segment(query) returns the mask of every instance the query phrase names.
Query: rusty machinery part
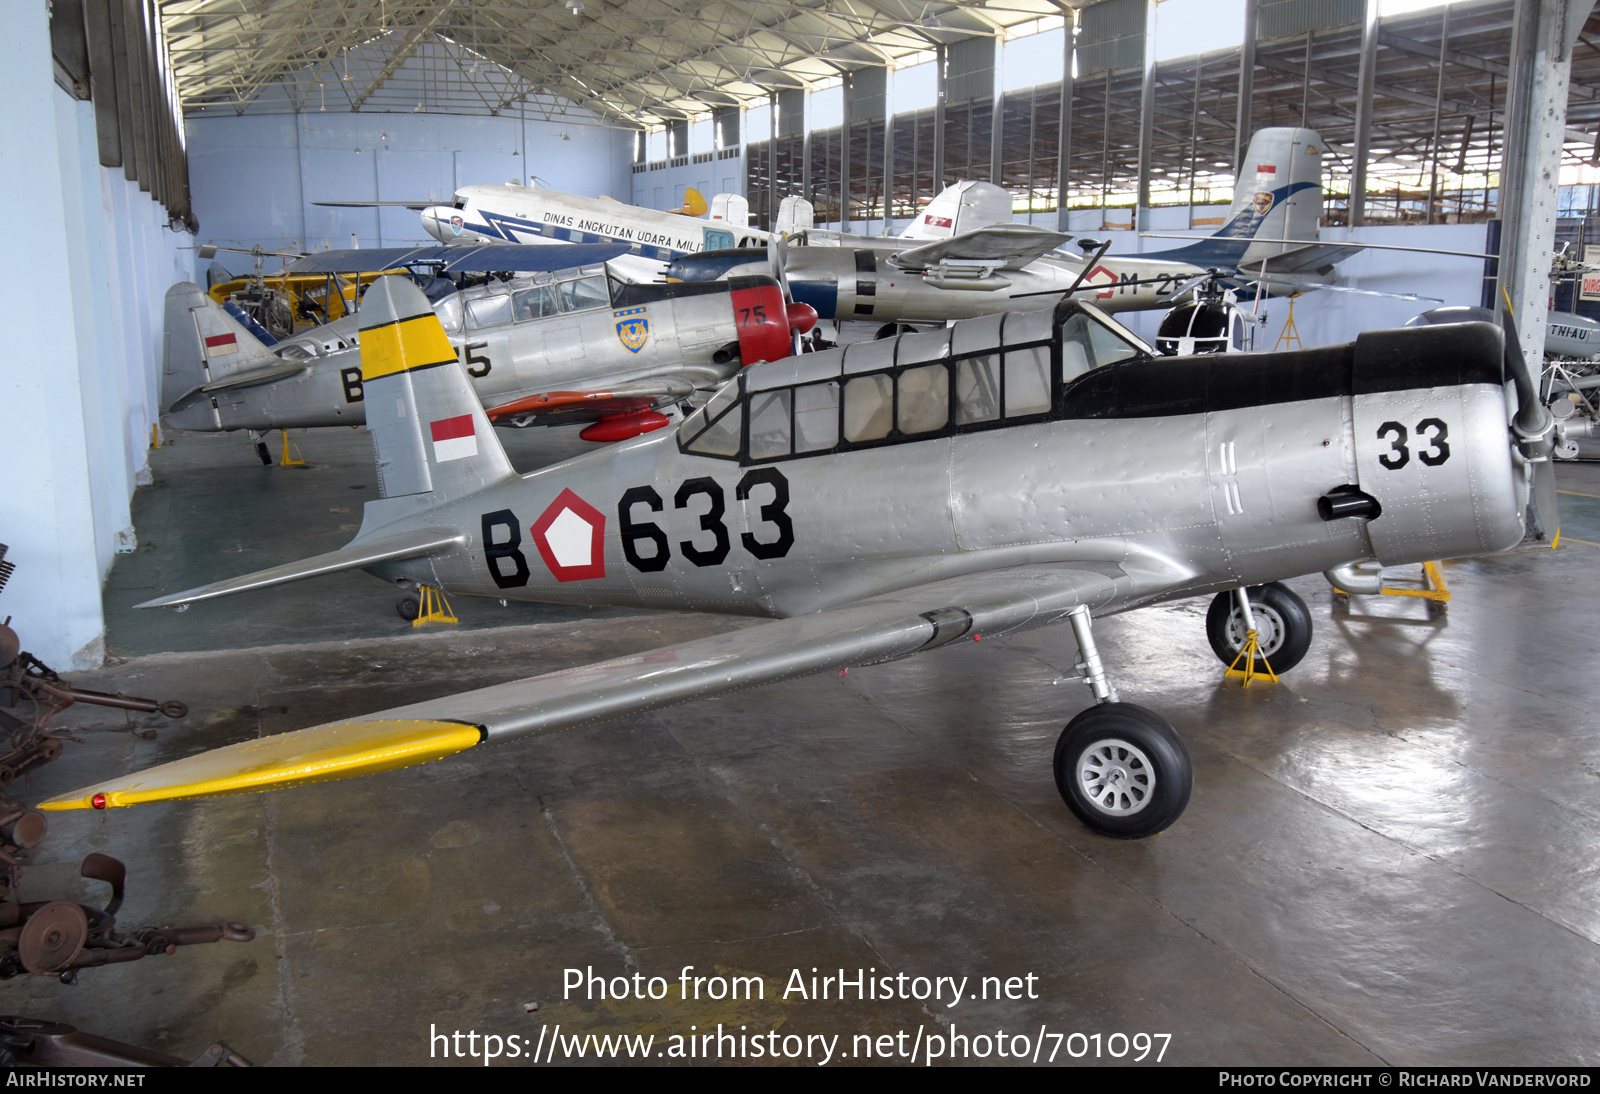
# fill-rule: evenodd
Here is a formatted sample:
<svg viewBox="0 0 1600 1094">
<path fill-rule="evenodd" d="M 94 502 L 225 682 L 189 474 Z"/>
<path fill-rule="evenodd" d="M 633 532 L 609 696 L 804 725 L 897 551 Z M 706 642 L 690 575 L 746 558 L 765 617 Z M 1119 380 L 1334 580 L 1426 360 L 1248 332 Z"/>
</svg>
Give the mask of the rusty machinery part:
<svg viewBox="0 0 1600 1094">
<path fill-rule="evenodd" d="M 21 874 L 20 860 L 23 855 L 41 842 L 47 830 L 47 824 L 42 814 L 16 803 L 0 799 L 0 928 L 14 926 L 20 919 L 16 904 L 10 900 L 17 892 Z"/>
<path fill-rule="evenodd" d="M 65 900 L 24 903 L 8 900 L 0 901 L 0 979 L 8 979 L 21 972 L 58 977 L 64 984 L 76 983 L 76 970 L 139 960 L 147 956 L 174 953 L 179 946 L 207 944 L 223 941 L 248 942 L 256 936 L 253 927 L 233 922 L 186 927 L 153 926 L 119 934 L 115 929 L 115 914 L 123 900 L 126 868 L 119 860 L 97 852 L 86 857 L 79 871 L 83 877 L 108 883 L 113 894 L 103 910 Z"/>
<path fill-rule="evenodd" d="M 169 718 L 183 718 L 188 712 L 186 704 L 176 700 L 158 700 L 75 687 L 38 659 L 20 648 L 20 640 L 8 625 L 0 624 L 0 706 L 16 707 L 25 701 L 32 705 L 22 717 L 0 710 L 0 734 L 9 736 L 10 749 L 0 752 L 0 790 L 24 774 L 56 759 L 63 749 L 63 741 L 80 739 L 61 733 L 48 732 L 46 726 L 57 713 L 77 703 L 103 706 L 131 712 L 158 713 Z M 139 737 L 154 737 L 154 730 L 133 730 Z"/>
<path fill-rule="evenodd" d="M 193 1061 L 83 1032 L 68 1024 L 18 1016 L 2 1016 L 0 1020 L 0 1066 L 95 1067 L 253 1067 L 251 1062 L 222 1042 L 215 1043 Z"/>
<path fill-rule="evenodd" d="M 0 842 L 20 850 L 29 850 L 41 842 L 47 830 L 46 820 L 43 814 L 15 803 L 0 800 Z"/>
<path fill-rule="evenodd" d="M 45 903 L 30 915 L 20 930 L 16 943 L 18 959 L 27 972 L 42 975 L 57 975 L 69 969 L 84 947 L 89 935 L 88 916 L 83 906 L 72 902 L 59 900 Z"/>
</svg>

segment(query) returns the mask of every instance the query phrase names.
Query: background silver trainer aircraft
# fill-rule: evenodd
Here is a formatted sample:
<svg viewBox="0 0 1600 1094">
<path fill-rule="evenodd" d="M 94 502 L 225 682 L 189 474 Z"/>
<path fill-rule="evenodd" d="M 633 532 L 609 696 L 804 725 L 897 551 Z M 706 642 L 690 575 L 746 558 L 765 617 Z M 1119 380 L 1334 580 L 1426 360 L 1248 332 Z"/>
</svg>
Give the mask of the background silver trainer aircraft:
<svg viewBox="0 0 1600 1094">
<path fill-rule="evenodd" d="M 680 425 L 519 477 L 511 469 L 426 298 L 406 279 L 376 282 L 361 313 L 363 366 L 381 488 L 352 544 L 335 552 L 141 604 L 179 606 L 352 567 L 458 594 L 577 603 L 686 608 L 778 618 L 725 635 L 218 749 L 53 798 L 42 809 L 98 808 L 284 786 L 423 762 L 471 747 L 820 671 L 892 660 L 955 642 L 1068 620 L 1097 704 L 1073 718 L 1055 747 L 1053 774 L 1070 809 L 1094 830 L 1122 838 L 1149 835 L 1173 823 L 1187 803 L 1193 775 L 1183 742 L 1159 714 L 1118 700 L 1095 646 L 1091 618 L 1195 594 L 1217 594 L 1207 629 L 1219 653 L 1242 651 L 1252 630 L 1282 671 L 1306 652 L 1310 616 L 1279 579 L 1374 559 L 1391 564 L 1498 551 L 1521 539 L 1528 459 L 1548 455 L 1548 424 L 1526 370 L 1490 324 L 1370 332 L 1351 344 L 1288 353 L 1162 358 L 1093 308 L 1071 301 L 747 368 Z M 1507 431 L 1504 367 L 1517 381 L 1516 439 Z"/>
<path fill-rule="evenodd" d="M 332 252 L 307 257 L 288 268 L 297 275 L 338 272 L 357 262 L 383 269 L 426 261 L 441 275 L 504 268 L 525 274 L 458 292 L 441 276 L 429 283 L 441 289 L 433 306 L 492 422 L 513 425 L 589 422 L 584 439 L 613 442 L 669 424 L 660 409 L 720 383 L 745 364 L 788 356 L 795 336 L 810 329 L 816 318 L 808 307 L 786 302 L 777 280 L 762 275 L 695 285 L 636 285 L 608 277 L 602 262 L 625 252 L 621 244 L 530 248 L 513 246 Z M 201 431 L 261 430 L 360 424 L 367 420 L 357 316 L 348 316 L 268 347 L 196 286 L 183 282 L 167 291 L 162 396 L 163 418 L 169 427 Z"/>
<path fill-rule="evenodd" d="M 1092 240 L 1082 256 L 1055 250 L 1073 237 L 1040 227 L 1012 223 L 1011 195 L 994 184 L 965 182 L 938 195 L 901 238 L 849 236 L 819 231 L 804 232 L 804 246 L 790 248 L 786 270 L 795 298 L 814 305 L 821 318 L 892 323 L 940 322 L 1008 309 L 1049 308 L 1058 293 L 1082 280 L 1097 287 L 1091 302 L 1108 312 L 1159 307 L 1186 283 L 1213 268 L 1230 275 L 1248 267 L 1258 273 L 1264 259 L 1278 272 L 1310 271 L 1313 277 L 1356 248 L 1315 250 L 1265 240 L 1315 239 L 1321 210 L 1321 138 L 1309 129 L 1275 128 L 1256 132 L 1244 163 L 1254 174 L 1241 179 L 1226 224 L 1213 235 L 1182 247 L 1148 256 L 1098 256 Z M 691 255 L 671 262 L 668 276 L 688 280 L 712 279 L 751 261 L 747 254 Z M 904 239 L 925 241 L 908 248 Z"/>
<path fill-rule="evenodd" d="M 1300 127 L 1258 130 L 1251 142 L 1226 223 L 1214 234 L 1172 250 L 1137 256 L 1111 256 L 1094 240 L 1080 239 L 1081 256 L 1057 250 L 1073 236 L 1035 226 L 1011 223 L 1011 196 L 994 184 L 966 182 L 943 192 L 900 238 L 845 236 L 832 232 L 808 231 L 789 249 L 785 269 L 795 299 L 811 304 L 823 320 L 881 322 L 887 334 L 898 324 L 942 322 L 1001 311 L 1048 308 L 1080 280 L 1094 289 L 1082 295 L 1107 313 L 1166 307 L 1216 270 L 1233 289 L 1257 285 L 1265 295 L 1283 295 L 1311 288 L 1338 288 L 1325 282 L 1336 263 L 1371 244 L 1316 241 L 1322 208 L 1321 161 L 1325 145 L 1314 131 Z M 713 279 L 755 267 L 749 252 L 724 251 L 677 258 L 669 264 L 667 277 L 691 281 Z M 908 248 L 906 239 L 927 240 Z"/>
</svg>

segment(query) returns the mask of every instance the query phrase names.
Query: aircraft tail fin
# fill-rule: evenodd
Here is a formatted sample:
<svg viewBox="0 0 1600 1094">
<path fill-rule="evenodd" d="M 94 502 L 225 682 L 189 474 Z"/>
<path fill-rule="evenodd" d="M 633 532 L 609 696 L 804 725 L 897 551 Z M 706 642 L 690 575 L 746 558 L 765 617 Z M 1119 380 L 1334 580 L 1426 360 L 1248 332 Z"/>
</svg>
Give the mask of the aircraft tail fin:
<svg viewBox="0 0 1600 1094">
<path fill-rule="evenodd" d="M 164 314 L 164 348 L 161 382 L 161 408 L 170 425 L 176 428 L 216 429 L 215 410 L 202 389 L 233 376 L 284 363 L 273 352 L 196 284 L 181 281 L 166 292 Z"/>
<path fill-rule="evenodd" d="M 1159 253 L 1159 257 L 1203 266 L 1236 267 L 1299 249 L 1292 244 L 1256 242 L 1260 240 L 1316 240 L 1322 208 L 1322 156 L 1327 146 L 1314 130 L 1295 127 L 1271 127 L 1256 132 L 1239 167 L 1234 199 L 1225 225 L 1214 234 L 1186 247 Z"/>
<path fill-rule="evenodd" d="M 445 503 L 516 475 L 437 318 L 422 291 L 406 278 L 391 275 L 376 280 L 365 294 L 360 312 L 361 358 L 367 426 L 373 440 L 381 497 L 386 498 L 426 494 L 431 504 Z"/>
<path fill-rule="evenodd" d="M 738 194 L 722 192 L 715 195 L 711 200 L 710 219 L 723 221 L 729 224 L 745 228 L 749 223 L 749 204 L 746 198 Z"/>
<path fill-rule="evenodd" d="M 800 232 L 813 228 L 815 223 L 815 213 L 813 203 L 798 195 L 790 195 L 783 198 L 780 203 L 774 231 L 787 236 L 794 236 Z"/>
<path fill-rule="evenodd" d="M 1012 222 L 1012 195 L 1000 186 L 987 182 L 964 180 L 947 187 L 936 196 L 901 234 L 899 238 L 911 240 L 940 240 L 993 225 Z"/>
<path fill-rule="evenodd" d="M 707 213 L 709 206 L 703 195 L 695 187 L 686 187 L 684 205 L 675 211 L 690 217 L 701 217 Z"/>
</svg>

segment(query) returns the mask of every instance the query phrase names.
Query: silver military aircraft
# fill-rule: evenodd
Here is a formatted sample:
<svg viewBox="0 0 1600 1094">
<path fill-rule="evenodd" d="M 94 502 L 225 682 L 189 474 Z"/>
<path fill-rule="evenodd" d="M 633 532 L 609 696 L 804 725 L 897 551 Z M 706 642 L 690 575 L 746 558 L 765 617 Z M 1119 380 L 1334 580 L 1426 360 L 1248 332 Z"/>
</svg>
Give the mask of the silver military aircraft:
<svg viewBox="0 0 1600 1094">
<path fill-rule="evenodd" d="M 622 244 L 532 248 L 517 246 L 424 249 L 442 254 L 442 272 L 503 266 L 526 273 L 459 292 L 441 277 L 428 283 L 441 289 L 433 307 L 492 422 L 509 425 L 589 423 L 580 435 L 591 441 L 616 441 L 667 425 L 660 409 L 720 384 L 745 364 L 788 356 L 796 336 L 810 329 L 816 317 L 808 306 L 786 301 L 778 280 L 762 275 L 691 285 L 632 284 L 609 276 L 603 262 L 626 252 Z M 366 420 L 358 315 L 348 316 L 269 346 L 195 285 L 182 282 L 168 290 L 165 307 L 166 353 L 162 381 L 162 417 L 169 427 L 201 431 L 262 430 L 361 424 Z M 380 270 L 407 263 L 424 251 L 402 250 L 336 252 L 311 256 L 288 268 L 299 275 L 337 271 L 358 260 Z"/>
<path fill-rule="evenodd" d="M 1073 718 L 1056 744 L 1052 770 L 1065 803 L 1090 828 L 1114 837 L 1144 837 L 1172 825 L 1188 803 L 1193 773 L 1184 743 L 1160 714 L 1120 700 L 1095 644 L 1092 619 L 1163 601 L 1215 593 L 1207 631 L 1218 652 L 1290 669 L 1310 642 L 1310 615 L 1279 579 L 1371 561 L 1396 564 L 1501 551 L 1521 540 L 1532 460 L 1547 483 L 1550 424 L 1525 366 L 1492 324 L 1367 332 L 1350 344 L 1294 352 L 1161 357 L 1094 307 L 1071 301 L 747 367 L 679 425 L 520 476 L 513 471 L 434 311 L 411 281 L 388 276 L 372 285 L 360 314 L 362 367 L 383 498 L 367 504 L 361 531 L 341 550 L 140 604 L 179 607 L 348 568 L 456 594 L 599 605 L 668 607 L 768 617 L 766 623 L 653 651 L 217 749 L 52 798 L 43 809 L 102 809 L 153 801 L 272 789 L 434 760 L 462 750 L 816 672 L 888 661 L 954 643 L 1068 621 L 1096 704 Z M 1504 384 L 1509 371 L 1521 407 L 1508 431 Z"/>
<path fill-rule="evenodd" d="M 1356 245 L 1287 243 L 1316 240 L 1321 207 L 1321 160 L 1325 145 L 1314 131 L 1294 127 L 1259 130 L 1252 140 L 1227 220 L 1215 234 L 1179 248 L 1146 256 L 1107 256 L 1090 240 L 1080 256 L 1056 249 L 1073 237 L 1041 227 L 1011 223 L 1011 195 L 993 184 L 966 182 L 939 195 L 899 239 L 807 230 L 788 253 L 786 272 L 796 299 L 810 303 L 824 320 L 858 320 L 889 324 L 940 322 L 1006 310 L 1051 308 L 1065 289 L 1083 283 L 1096 286 L 1091 303 L 1107 313 L 1159 307 L 1184 286 L 1213 268 L 1232 278 L 1245 270 L 1260 275 L 1264 261 L 1273 273 L 1320 278 L 1336 262 L 1359 249 Z M 667 276 L 690 281 L 722 277 L 751 263 L 750 251 L 727 250 L 673 259 Z"/>
<path fill-rule="evenodd" d="M 1230 288 L 1280 296 L 1322 287 L 1356 292 L 1326 283 L 1337 262 L 1366 248 L 1460 254 L 1421 248 L 1317 240 L 1322 206 L 1321 163 L 1325 145 L 1316 132 L 1298 127 L 1259 130 L 1252 139 L 1226 222 L 1216 233 L 1171 250 L 1144 255 L 1106 255 L 1106 245 L 1080 238 L 1081 255 L 1061 249 L 1073 236 L 1036 226 L 1011 223 L 1011 195 L 994 184 L 966 182 L 942 192 L 900 238 L 857 236 L 814 230 L 803 232 L 786 254 L 785 271 L 795 299 L 811 304 L 823 320 L 879 322 L 885 335 L 905 324 L 939 323 L 1006 310 L 1049 309 L 1070 289 L 1089 284 L 1091 302 L 1107 314 L 1166 307 L 1216 272 Z M 668 279 L 706 280 L 746 271 L 764 261 L 756 251 L 734 249 L 684 256 L 668 263 Z"/>
</svg>

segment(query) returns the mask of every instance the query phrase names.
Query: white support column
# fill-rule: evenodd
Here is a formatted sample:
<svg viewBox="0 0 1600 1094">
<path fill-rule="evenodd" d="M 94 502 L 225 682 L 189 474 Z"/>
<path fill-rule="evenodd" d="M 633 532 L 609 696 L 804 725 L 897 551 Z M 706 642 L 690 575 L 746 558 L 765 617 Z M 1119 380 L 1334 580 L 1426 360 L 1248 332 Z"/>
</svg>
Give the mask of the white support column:
<svg viewBox="0 0 1600 1094">
<path fill-rule="evenodd" d="M 1553 254 L 1559 175 L 1564 139 L 1572 44 L 1593 6 L 1593 0 L 1521 0 L 1513 35 L 1511 83 L 1509 87 L 1502 174 L 1502 203 L 1501 278 L 1515 310 L 1517 327 L 1526 360 L 1537 361 L 1542 357 L 1547 319 L 1550 268 Z"/>
</svg>

